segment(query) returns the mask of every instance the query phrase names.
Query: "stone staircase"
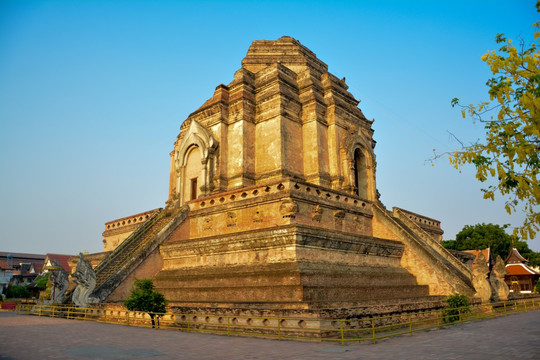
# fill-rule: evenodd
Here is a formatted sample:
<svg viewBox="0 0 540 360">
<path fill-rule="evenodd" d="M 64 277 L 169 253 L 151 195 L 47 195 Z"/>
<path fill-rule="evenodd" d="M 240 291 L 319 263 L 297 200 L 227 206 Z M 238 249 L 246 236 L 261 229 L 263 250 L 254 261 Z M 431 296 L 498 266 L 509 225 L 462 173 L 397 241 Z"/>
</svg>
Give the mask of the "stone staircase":
<svg viewBox="0 0 540 360">
<path fill-rule="evenodd" d="M 409 219 L 407 215 L 398 208 L 394 208 L 392 212 L 386 210 L 382 204 L 373 204 L 374 213 L 379 219 L 382 222 L 395 233 L 400 235 L 400 237 L 406 246 L 408 246 L 417 257 L 414 261 L 421 261 L 432 273 L 431 282 L 436 276 L 440 284 L 440 279 L 446 283 L 445 285 L 453 291 L 462 293 L 474 297 L 475 291 L 472 281 L 472 270 L 455 257 L 437 241 L 413 221 Z M 421 284 L 423 279 L 429 282 L 429 277 L 415 272 L 413 268 L 407 269 L 416 276 Z M 439 284 L 432 283 L 430 287 L 437 287 Z"/>
<path fill-rule="evenodd" d="M 172 231 L 186 219 L 190 208 L 186 206 L 178 209 L 160 209 L 156 211 L 127 238 L 94 269 L 96 274 L 96 286 L 91 296 L 97 297 L 100 302 L 104 301 L 129 274 L 137 268 L 144 260 L 153 251 L 169 236 Z"/>
</svg>

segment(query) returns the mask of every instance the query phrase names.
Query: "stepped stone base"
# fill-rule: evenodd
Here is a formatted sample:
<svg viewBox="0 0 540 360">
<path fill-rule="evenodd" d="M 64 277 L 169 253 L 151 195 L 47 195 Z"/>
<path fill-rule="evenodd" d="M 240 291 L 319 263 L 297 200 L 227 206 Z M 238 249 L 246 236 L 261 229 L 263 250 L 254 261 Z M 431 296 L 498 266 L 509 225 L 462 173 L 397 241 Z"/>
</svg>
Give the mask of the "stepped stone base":
<svg viewBox="0 0 540 360">
<path fill-rule="evenodd" d="M 425 296 L 423 297 L 405 298 L 382 300 L 382 299 L 351 302 L 312 302 L 294 303 L 290 302 L 238 303 L 195 303 L 171 304 L 170 308 L 173 313 L 180 314 L 191 314 L 204 315 L 227 316 L 279 317 L 321 319 L 335 319 L 358 318 L 434 310 L 446 307 L 445 296 Z"/>
<path fill-rule="evenodd" d="M 300 225 L 290 225 L 277 229 L 267 229 L 214 237 L 196 239 L 162 245 L 161 250 L 165 266 L 154 278 L 155 285 L 170 301 L 170 306 L 182 306 L 189 303 L 205 307 L 215 303 L 232 304 L 257 304 L 257 307 L 272 308 L 277 305 L 299 309 L 319 308 L 324 304 L 339 304 L 343 306 L 361 301 L 384 299 L 391 302 L 404 298 L 423 298 L 429 295 L 428 285 L 417 285 L 415 278 L 399 265 L 404 246 L 400 242 L 363 236 L 359 236 Z"/>
</svg>

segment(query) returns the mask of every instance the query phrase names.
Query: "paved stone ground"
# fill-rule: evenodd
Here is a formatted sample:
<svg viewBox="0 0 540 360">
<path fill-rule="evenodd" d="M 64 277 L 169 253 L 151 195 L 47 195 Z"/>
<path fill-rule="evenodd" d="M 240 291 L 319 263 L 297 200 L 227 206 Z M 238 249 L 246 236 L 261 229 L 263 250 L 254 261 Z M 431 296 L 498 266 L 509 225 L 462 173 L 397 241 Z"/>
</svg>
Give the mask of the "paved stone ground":
<svg viewBox="0 0 540 360">
<path fill-rule="evenodd" d="M 241 337 L 233 337 L 166 330 L 157 330 L 91 322 L 21 315 L 10 312 L 0 312 L 0 359 L 146 359 L 150 360 L 173 359 L 388 359 L 396 360 L 401 359 L 540 359 L 540 311 L 523 313 L 447 327 L 440 330 L 418 332 L 412 336 L 402 336 L 379 341 L 376 345 L 369 343 L 341 345 L 333 343 L 282 341 Z"/>
</svg>

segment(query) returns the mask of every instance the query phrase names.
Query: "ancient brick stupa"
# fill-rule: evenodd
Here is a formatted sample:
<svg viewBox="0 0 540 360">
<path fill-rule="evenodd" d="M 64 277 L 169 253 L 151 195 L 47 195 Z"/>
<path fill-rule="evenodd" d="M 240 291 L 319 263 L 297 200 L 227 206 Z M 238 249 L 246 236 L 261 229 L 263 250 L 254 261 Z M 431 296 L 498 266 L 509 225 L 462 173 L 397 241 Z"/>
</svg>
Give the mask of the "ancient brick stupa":
<svg viewBox="0 0 540 360">
<path fill-rule="evenodd" d="M 135 216 L 109 222 L 104 235 L 106 249 L 115 251 L 97 268 L 98 280 L 97 294 L 105 303 L 125 299 L 135 277 L 151 277 L 173 307 L 187 308 L 265 309 L 271 311 L 318 311 L 322 309 L 356 309 L 376 304 L 404 304 L 418 308 L 433 300 L 433 295 L 446 295 L 456 291 L 474 296 L 470 270 L 439 245 L 442 233 L 439 221 L 397 208 L 389 211 L 378 200 L 372 122 L 365 117 L 345 82 L 328 72 L 328 66 L 291 36 L 272 41 L 254 41 L 230 84 L 217 86 L 214 95 L 184 121 L 171 155 L 169 198 L 166 209 Z M 129 236 L 115 249 L 109 241 Z M 145 221 L 132 235 L 136 220 Z"/>
</svg>

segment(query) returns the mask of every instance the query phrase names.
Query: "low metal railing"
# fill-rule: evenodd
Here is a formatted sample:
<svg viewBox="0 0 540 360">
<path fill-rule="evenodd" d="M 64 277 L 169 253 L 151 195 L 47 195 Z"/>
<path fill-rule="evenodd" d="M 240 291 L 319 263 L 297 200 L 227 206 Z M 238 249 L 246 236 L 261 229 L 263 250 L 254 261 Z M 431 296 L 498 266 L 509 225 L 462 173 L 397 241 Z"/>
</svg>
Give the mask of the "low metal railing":
<svg viewBox="0 0 540 360">
<path fill-rule="evenodd" d="M 443 327 L 475 320 L 507 315 L 514 313 L 540 310 L 540 298 L 533 298 L 460 308 L 450 311 L 443 309 L 423 312 L 405 313 L 379 317 L 340 319 L 308 318 L 260 316 L 242 316 L 211 314 L 194 314 L 166 313 L 154 314 L 155 323 L 153 326 L 151 316 L 146 313 L 123 310 L 114 310 L 94 308 L 81 308 L 70 306 L 57 306 L 18 304 L 16 311 L 21 314 L 56 317 L 86 321 L 96 321 L 130 326 L 153 327 L 157 329 L 171 329 L 189 332 L 198 332 L 236 336 L 248 336 L 274 338 L 280 340 L 313 340 L 338 342 L 344 345 L 349 342 L 369 341 L 375 343 L 381 339 L 404 335 L 412 336 L 414 332 Z"/>
</svg>

